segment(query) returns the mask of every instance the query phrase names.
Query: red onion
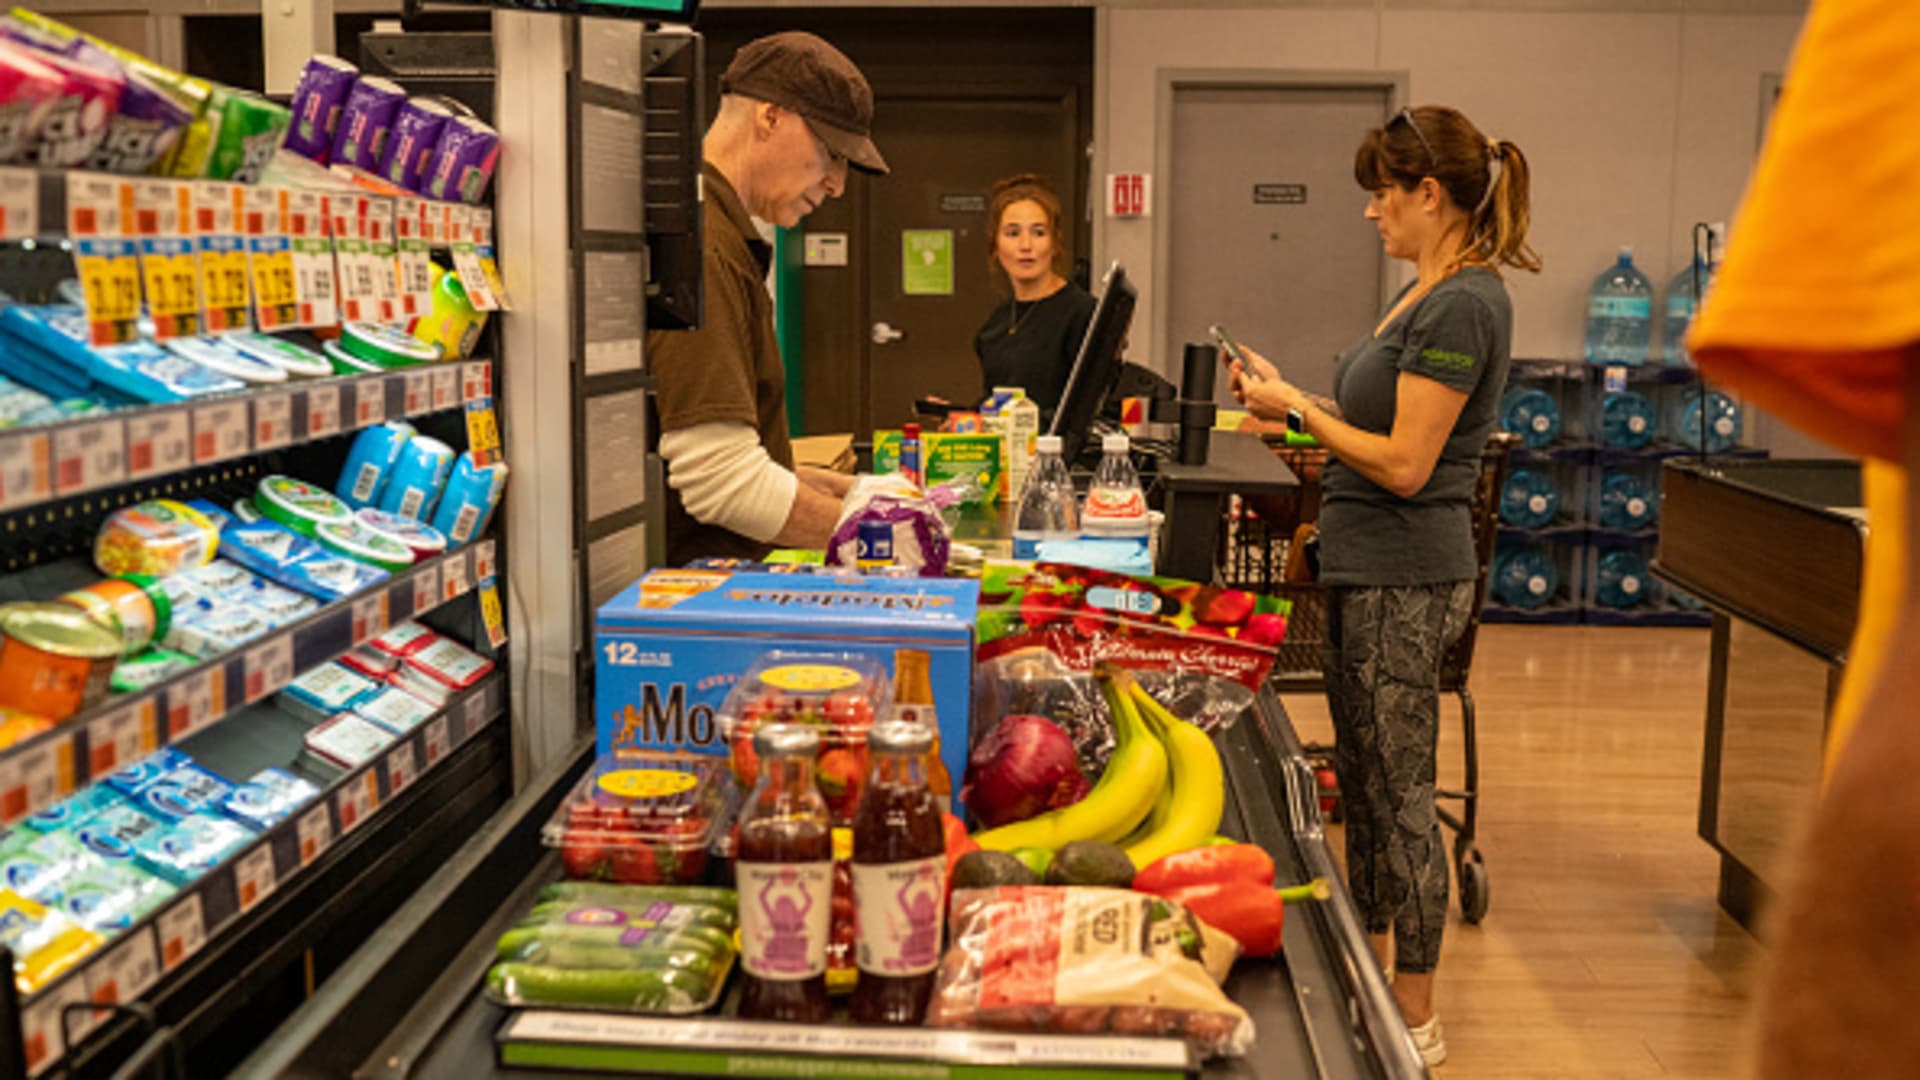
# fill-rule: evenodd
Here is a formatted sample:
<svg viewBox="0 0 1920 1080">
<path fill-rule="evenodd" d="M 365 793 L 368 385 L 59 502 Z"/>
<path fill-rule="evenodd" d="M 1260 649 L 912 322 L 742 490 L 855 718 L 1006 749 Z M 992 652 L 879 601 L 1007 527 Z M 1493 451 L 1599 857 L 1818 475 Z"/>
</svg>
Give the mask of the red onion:
<svg viewBox="0 0 1920 1080">
<path fill-rule="evenodd" d="M 961 796 L 972 816 L 988 829 L 1030 818 L 1048 810 L 1071 805 L 1087 795 L 1090 785 L 1079 769 L 1075 748 L 1069 734 L 1049 718 L 1032 715 L 1010 715 L 1003 719 L 971 752 Z"/>
</svg>

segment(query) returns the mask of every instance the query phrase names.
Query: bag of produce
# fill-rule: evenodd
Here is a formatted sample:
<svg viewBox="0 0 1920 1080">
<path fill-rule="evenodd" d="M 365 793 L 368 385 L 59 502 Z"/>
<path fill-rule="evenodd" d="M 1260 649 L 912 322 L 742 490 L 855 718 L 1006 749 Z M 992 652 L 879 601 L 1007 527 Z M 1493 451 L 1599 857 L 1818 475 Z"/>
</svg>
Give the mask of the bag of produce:
<svg viewBox="0 0 1920 1080">
<path fill-rule="evenodd" d="M 731 890 L 570 882 L 548 887 L 531 913 L 499 939 L 496 963 L 486 976 L 488 998 L 502 1005 L 598 1009 L 676 1015 L 704 1012 L 718 1000 L 735 959 L 736 900 Z"/>
<path fill-rule="evenodd" d="M 1203 963 L 1210 945 L 1203 926 L 1176 903 L 1122 889 L 1067 887 L 1002 887 L 956 891 L 951 912 L 952 944 L 942 962 L 928 1016 L 929 1026 L 1079 1034 L 1094 1033 L 1183 1037 L 1208 1056 L 1244 1056 L 1256 1035 L 1250 1017 L 1224 994 Z"/>
</svg>

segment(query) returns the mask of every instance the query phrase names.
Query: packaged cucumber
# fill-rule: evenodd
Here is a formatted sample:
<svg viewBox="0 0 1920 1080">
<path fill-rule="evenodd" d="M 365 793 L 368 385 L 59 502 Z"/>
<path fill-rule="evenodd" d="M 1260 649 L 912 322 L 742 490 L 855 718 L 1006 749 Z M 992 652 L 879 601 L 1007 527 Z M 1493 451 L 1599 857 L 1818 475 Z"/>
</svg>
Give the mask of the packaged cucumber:
<svg viewBox="0 0 1920 1080">
<path fill-rule="evenodd" d="M 565 896 L 548 896 L 497 942 L 497 962 L 487 976 L 488 997 L 504 1005 L 604 1009 L 628 1012 L 678 1015 L 704 1011 L 718 1001 L 737 955 L 733 938 L 735 896 L 731 890 L 692 887 L 593 885 L 590 894 L 568 881 Z"/>
</svg>

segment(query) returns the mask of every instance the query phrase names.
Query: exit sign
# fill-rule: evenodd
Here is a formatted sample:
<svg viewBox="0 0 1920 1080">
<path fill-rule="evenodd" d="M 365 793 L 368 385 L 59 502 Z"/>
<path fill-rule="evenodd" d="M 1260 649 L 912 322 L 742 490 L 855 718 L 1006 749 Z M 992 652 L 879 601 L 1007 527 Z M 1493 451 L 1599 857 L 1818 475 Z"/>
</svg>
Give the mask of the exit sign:
<svg viewBox="0 0 1920 1080">
<path fill-rule="evenodd" d="M 1107 181 L 1107 212 L 1109 217 L 1132 218 L 1148 216 L 1151 196 L 1151 179 L 1149 174 L 1139 173 L 1108 174 Z"/>
</svg>

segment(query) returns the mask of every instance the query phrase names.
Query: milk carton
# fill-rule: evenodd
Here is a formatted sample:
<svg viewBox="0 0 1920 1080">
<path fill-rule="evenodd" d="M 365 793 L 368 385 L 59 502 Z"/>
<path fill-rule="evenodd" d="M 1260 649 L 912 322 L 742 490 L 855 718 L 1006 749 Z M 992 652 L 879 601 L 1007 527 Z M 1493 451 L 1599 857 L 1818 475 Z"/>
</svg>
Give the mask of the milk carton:
<svg viewBox="0 0 1920 1080">
<path fill-rule="evenodd" d="M 1017 499 L 1036 458 L 1036 441 L 1040 431 L 1040 411 L 1038 405 L 1026 396 L 1025 390 L 1015 388 L 1012 396 L 999 410 L 1007 441 L 1007 450 L 1004 459 L 1008 482 L 1006 489 L 1009 499 Z"/>
</svg>

